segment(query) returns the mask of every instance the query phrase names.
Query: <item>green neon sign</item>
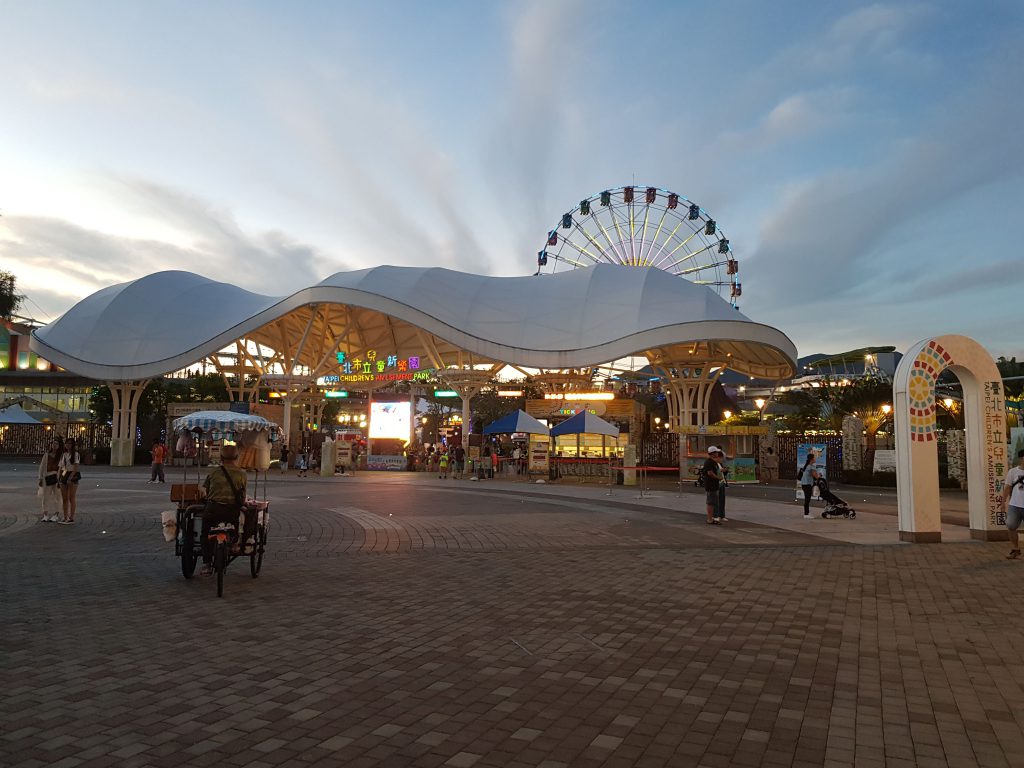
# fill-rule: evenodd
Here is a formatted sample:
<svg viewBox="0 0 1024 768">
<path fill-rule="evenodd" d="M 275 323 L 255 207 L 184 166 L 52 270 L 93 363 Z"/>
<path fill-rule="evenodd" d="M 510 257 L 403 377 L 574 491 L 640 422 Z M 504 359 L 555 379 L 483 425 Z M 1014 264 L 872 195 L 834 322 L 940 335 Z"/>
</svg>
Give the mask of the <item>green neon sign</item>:
<svg viewBox="0 0 1024 768">
<path fill-rule="evenodd" d="M 346 391 L 330 390 L 324 392 L 325 397 L 333 399 L 336 398 L 347 398 L 350 394 Z"/>
<path fill-rule="evenodd" d="M 434 390 L 434 396 L 438 398 L 454 398 L 459 397 L 458 393 L 453 390 Z"/>
</svg>

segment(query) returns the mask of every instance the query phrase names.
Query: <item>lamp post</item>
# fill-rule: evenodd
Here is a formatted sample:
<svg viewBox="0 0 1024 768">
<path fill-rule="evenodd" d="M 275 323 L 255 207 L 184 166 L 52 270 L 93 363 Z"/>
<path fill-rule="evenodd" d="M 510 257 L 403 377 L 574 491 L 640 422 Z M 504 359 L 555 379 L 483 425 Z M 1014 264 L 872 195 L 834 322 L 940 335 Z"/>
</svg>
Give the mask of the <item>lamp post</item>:
<svg viewBox="0 0 1024 768">
<path fill-rule="evenodd" d="M 758 410 L 758 424 L 760 424 L 762 420 L 763 416 L 763 411 L 767 401 L 763 398 L 755 398 L 754 403 Z"/>
</svg>

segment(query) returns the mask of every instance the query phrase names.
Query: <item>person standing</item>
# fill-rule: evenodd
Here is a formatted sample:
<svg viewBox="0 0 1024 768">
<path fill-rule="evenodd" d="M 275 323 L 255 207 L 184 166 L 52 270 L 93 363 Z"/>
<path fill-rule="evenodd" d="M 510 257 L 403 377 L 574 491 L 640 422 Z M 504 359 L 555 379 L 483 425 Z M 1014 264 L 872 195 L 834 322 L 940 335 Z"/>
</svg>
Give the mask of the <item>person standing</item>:
<svg viewBox="0 0 1024 768">
<path fill-rule="evenodd" d="M 457 444 L 452 451 L 452 457 L 454 461 L 453 476 L 454 479 L 462 479 L 465 467 L 466 452 L 461 444 Z"/>
<path fill-rule="evenodd" d="M 55 439 L 50 441 L 46 452 L 43 456 L 39 468 L 39 481 L 41 504 L 42 522 L 59 522 L 58 510 L 60 508 L 61 496 L 58 482 L 59 476 L 59 464 L 61 456 L 61 442 Z"/>
<path fill-rule="evenodd" d="M 720 448 L 714 457 L 718 465 L 720 481 L 719 485 L 718 496 L 717 517 L 720 522 L 728 522 L 728 518 L 725 515 L 726 493 L 726 488 L 728 484 L 728 478 L 729 471 L 724 463 L 726 459 L 724 452 Z"/>
<path fill-rule="evenodd" d="M 778 457 L 775 453 L 774 448 L 768 447 L 765 451 L 761 464 L 761 479 L 762 483 L 767 484 L 777 479 L 778 467 Z"/>
<path fill-rule="evenodd" d="M 822 476 L 817 471 L 815 467 L 815 461 L 816 457 L 814 453 L 809 452 L 804 465 L 799 474 L 799 480 L 804 496 L 803 502 L 804 506 L 804 519 L 810 519 L 810 504 L 815 483 Z"/>
<path fill-rule="evenodd" d="M 67 438 L 58 465 L 58 477 L 61 490 L 63 518 L 59 521 L 63 524 L 74 524 L 77 504 L 77 493 L 79 482 L 81 478 L 80 468 L 80 456 L 73 438 Z"/>
<path fill-rule="evenodd" d="M 1024 517 L 1024 449 L 1017 452 L 1018 464 L 1010 468 L 1005 477 L 1002 491 L 1001 504 L 1006 514 L 1006 526 L 1008 530 L 1011 544 L 1011 550 L 1007 556 L 1008 559 L 1018 559 L 1021 555 L 1018 530 Z"/>
<path fill-rule="evenodd" d="M 166 456 L 166 449 L 161 440 L 157 439 L 153 441 L 151 449 L 151 455 L 152 459 L 151 468 L 151 477 L 148 483 L 154 483 L 159 480 L 160 484 L 165 482 L 164 468 L 164 464 Z"/>
<path fill-rule="evenodd" d="M 286 443 L 282 443 L 280 451 L 279 467 L 282 473 L 287 474 L 289 463 L 289 451 Z"/>
<path fill-rule="evenodd" d="M 704 478 L 704 484 L 706 495 L 707 524 L 720 524 L 718 509 L 721 478 L 719 465 L 715 457 L 720 449 L 715 446 L 708 446 L 708 456 L 703 465 L 701 471 Z"/>
<path fill-rule="evenodd" d="M 447 452 L 441 452 L 439 458 L 439 479 L 447 479 L 449 459 Z"/>
</svg>

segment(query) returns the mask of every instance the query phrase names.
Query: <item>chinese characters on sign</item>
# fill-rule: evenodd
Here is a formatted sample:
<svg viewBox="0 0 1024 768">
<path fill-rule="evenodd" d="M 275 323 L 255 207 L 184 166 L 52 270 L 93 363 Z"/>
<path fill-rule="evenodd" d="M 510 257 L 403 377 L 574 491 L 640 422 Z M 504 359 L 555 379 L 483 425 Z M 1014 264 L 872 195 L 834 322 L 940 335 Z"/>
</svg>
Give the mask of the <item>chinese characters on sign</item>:
<svg viewBox="0 0 1024 768">
<path fill-rule="evenodd" d="M 998 381 L 984 382 L 983 397 L 984 433 L 984 444 L 986 448 L 986 502 L 989 525 L 995 527 L 1005 525 L 1005 514 L 1001 508 L 1002 483 L 1007 470 L 1006 439 L 1005 430 L 1006 426 L 1005 409 L 1002 394 L 1002 382 Z"/>
<path fill-rule="evenodd" d="M 367 350 L 364 360 L 358 356 L 350 360 L 344 352 L 337 352 L 337 359 L 341 369 L 341 374 L 324 376 L 317 382 L 322 385 L 329 384 L 365 382 L 415 381 L 426 381 L 433 378 L 434 368 L 421 368 L 421 359 L 418 355 L 400 359 L 397 355 L 387 355 L 383 358 L 379 358 L 376 350 Z"/>
</svg>

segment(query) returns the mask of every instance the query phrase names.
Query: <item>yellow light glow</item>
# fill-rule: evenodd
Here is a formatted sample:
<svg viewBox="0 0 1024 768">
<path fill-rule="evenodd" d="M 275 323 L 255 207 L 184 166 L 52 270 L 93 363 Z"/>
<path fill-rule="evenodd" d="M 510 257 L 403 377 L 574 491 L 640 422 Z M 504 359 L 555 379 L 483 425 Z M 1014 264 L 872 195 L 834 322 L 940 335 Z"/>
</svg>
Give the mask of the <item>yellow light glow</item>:
<svg viewBox="0 0 1024 768">
<path fill-rule="evenodd" d="M 523 390 L 498 390 L 496 394 L 500 397 L 518 397 L 523 396 L 524 392 Z"/>
<path fill-rule="evenodd" d="M 888 415 L 891 411 L 891 405 L 887 404 L 885 404 L 881 406 L 881 410 L 882 410 L 884 414 Z"/>
<path fill-rule="evenodd" d="M 588 401 L 609 401 L 614 400 L 616 396 L 614 392 L 592 392 L 588 393 L 553 393 L 545 394 L 544 398 L 547 400 L 560 400 L 573 402 Z"/>
<path fill-rule="evenodd" d="M 944 398 L 943 403 L 947 409 L 951 408 L 954 402 L 955 401 L 951 398 Z"/>
<path fill-rule="evenodd" d="M 661 419 L 660 417 L 655 417 L 654 419 L 654 423 L 656 424 L 660 424 L 662 420 Z"/>
<path fill-rule="evenodd" d="M 756 407 L 759 410 L 763 409 L 766 403 L 766 400 L 762 398 L 756 398 L 754 401 Z"/>
<path fill-rule="evenodd" d="M 731 418 L 733 414 L 730 410 L 726 410 L 724 411 L 723 412 L 724 418 L 727 420 Z"/>
</svg>

